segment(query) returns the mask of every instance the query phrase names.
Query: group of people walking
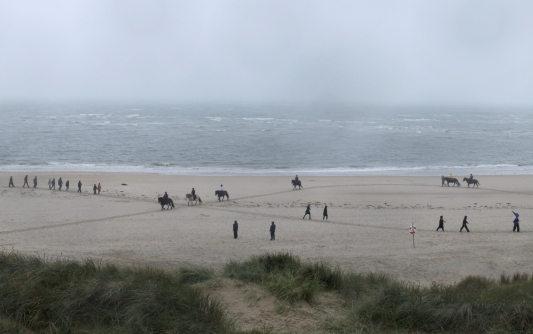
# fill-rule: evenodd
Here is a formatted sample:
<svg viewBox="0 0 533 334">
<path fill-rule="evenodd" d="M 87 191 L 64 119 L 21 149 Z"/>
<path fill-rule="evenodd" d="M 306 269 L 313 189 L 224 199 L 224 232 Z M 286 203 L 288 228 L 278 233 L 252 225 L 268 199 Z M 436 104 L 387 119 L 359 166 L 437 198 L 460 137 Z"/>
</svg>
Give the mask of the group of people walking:
<svg viewBox="0 0 533 334">
<path fill-rule="evenodd" d="M 512 211 L 515 217 L 514 221 L 513 222 L 514 226 L 513 228 L 513 232 L 520 232 L 519 219 L 519 214 L 513 211 Z M 467 225 L 469 224 L 467 220 L 467 216 L 464 216 L 464 217 L 461 228 L 460 227 L 460 231 L 461 233 L 464 228 L 467 232 L 471 232 L 470 231 Z M 444 223 L 446 223 L 446 221 L 444 221 L 443 216 L 440 216 L 438 228 L 437 227 L 436 231 L 439 231 L 439 229 L 442 229 L 442 231 L 446 231 L 444 229 Z"/>
<path fill-rule="evenodd" d="M 305 214 L 304 214 L 303 218 L 304 220 L 306 216 L 309 216 L 310 221 L 311 219 L 311 211 L 310 204 L 308 204 L 306 208 Z M 323 220 L 328 220 L 328 211 L 327 206 L 326 204 L 323 210 Z"/>
<path fill-rule="evenodd" d="M 58 190 L 62 190 L 63 185 L 65 185 L 65 190 L 68 191 L 70 186 L 70 182 L 68 179 L 64 184 L 61 176 L 57 182 Z M 48 180 L 48 186 L 50 190 L 56 190 L 56 182 L 55 178 L 53 178 Z M 100 194 L 102 188 L 99 182 L 98 185 L 94 184 L 93 189 L 94 194 Z M 23 188 L 30 187 L 28 183 L 28 174 L 24 178 Z M 8 188 L 15 187 L 13 179 L 13 176 L 10 176 Z M 35 176 L 33 180 L 33 188 L 37 188 L 37 176 Z M 81 192 L 82 184 L 80 180 L 78 183 L 78 188 L 77 192 Z"/>
</svg>

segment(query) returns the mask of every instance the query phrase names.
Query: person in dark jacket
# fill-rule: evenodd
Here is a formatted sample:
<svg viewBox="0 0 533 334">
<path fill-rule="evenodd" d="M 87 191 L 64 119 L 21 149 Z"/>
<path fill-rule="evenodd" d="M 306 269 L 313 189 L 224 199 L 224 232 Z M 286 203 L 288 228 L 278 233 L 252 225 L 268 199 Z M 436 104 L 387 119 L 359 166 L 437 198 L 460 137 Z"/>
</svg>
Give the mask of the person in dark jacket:
<svg viewBox="0 0 533 334">
<path fill-rule="evenodd" d="M 328 219 L 328 215 L 327 206 L 326 204 L 323 211 L 323 220 L 325 219 L 327 220 Z"/>
<path fill-rule="evenodd" d="M 51 190 L 53 188 L 55 191 L 55 186 L 56 182 L 55 184 L 55 178 L 53 178 L 52 181 L 51 186 Z"/>
<path fill-rule="evenodd" d="M 274 222 L 272 222 L 270 228 L 271 241 L 275 240 L 275 234 L 276 226 Z"/>
<path fill-rule="evenodd" d="M 469 232 L 470 232 L 467 226 L 467 224 L 470 224 L 467 221 L 467 216 L 465 216 L 463 222 L 462 226 L 460 230 L 461 233 L 464 227 L 468 233 Z"/>
<path fill-rule="evenodd" d="M 514 224 L 513 231 L 514 233 L 516 229 L 516 232 L 520 232 L 519 221 L 519 214 L 514 212 L 515 211 L 512 211 L 515 216 L 515 218 L 513 222 Z"/>
<path fill-rule="evenodd" d="M 169 196 L 168 195 L 166 191 L 164 195 L 163 194 L 163 199 L 168 199 Z"/>
<path fill-rule="evenodd" d="M 79 189 L 76 191 L 81 193 L 81 188 L 82 186 L 81 179 L 78 183 L 78 188 Z"/>
<path fill-rule="evenodd" d="M 193 196 L 193 200 L 196 200 L 195 190 L 196 189 L 192 188 L 191 195 Z"/>
<path fill-rule="evenodd" d="M 96 184 L 94 184 L 93 189 L 93 193 L 96 194 L 97 188 Z"/>
<path fill-rule="evenodd" d="M 310 206 L 309 203 L 306 209 L 305 213 L 303 217 L 304 220 L 306 216 L 309 215 L 309 219 L 311 220 Z"/>
<path fill-rule="evenodd" d="M 13 178 L 11 175 L 9 181 L 9 186 L 7 187 L 15 187 L 13 182 Z"/>
<path fill-rule="evenodd" d="M 33 180 L 33 188 L 36 188 L 37 186 L 37 176 L 35 176 Z"/>
<path fill-rule="evenodd" d="M 235 239 L 238 238 L 238 225 L 237 221 L 234 221 L 233 228 L 234 237 Z"/>
<path fill-rule="evenodd" d="M 444 229 L 444 225 L 445 221 L 443 220 L 443 216 L 440 216 L 439 223 L 439 225 L 436 231 L 439 231 L 437 230 L 442 229 L 442 231 L 446 231 Z"/>
<path fill-rule="evenodd" d="M 470 174 L 469 180 L 471 183 L 473 179 L 473 175 L 471 174 Z"/>
<path fill-rule="evenodd" d="M 67 180 L 65 184 L 66 188 L 66 191 L 70 190 L 69 189 L 69 180 Z"/>
<path fill-rule="evenodd" d="M 23 189 L 26 185 L 29 189 L 28 179 L 28 175 L 26 175 L 24 179 Z"/>
<path fill-rule="evenodd" d="M 63 187 L 63 182 L 61 176 L 58 181 L 58 188 L 61 192 L 62 185 Z"/>
</svg>

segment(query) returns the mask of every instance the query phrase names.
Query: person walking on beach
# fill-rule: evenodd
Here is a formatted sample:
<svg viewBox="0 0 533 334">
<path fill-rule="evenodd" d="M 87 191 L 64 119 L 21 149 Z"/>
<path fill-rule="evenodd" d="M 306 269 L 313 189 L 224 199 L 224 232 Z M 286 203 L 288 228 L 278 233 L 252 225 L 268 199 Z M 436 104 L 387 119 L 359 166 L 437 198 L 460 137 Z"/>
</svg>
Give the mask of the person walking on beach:
<svg viewBox="0 0 533 334">
<path fill-rule="evenodd" d="M 78 191 L 76 191 L 81 193 L 81 188 L 82 186 L 81 179 L 78 183 Z"/>
<path fill-rule="evenodd" d="M 445 231 L 444 229 L 444 225 L 445 221 L 443 220 L 443 216 L 440 216 L 439 223 L 439 225 L 436 231 L 439 231 L 437 230 L 442 229 L 443 233 Z"/>
<path fill-rule="evenodd" d="M 461 233 L 464 227 L 468 233 L 469 232 L 470 232 L 467 226 L 467 224 L 470 224 L 467 221 L 467 216 L 465 216 L 463 222 L 462 226 L 460 230 Z"/>
<path fill-rule="evenodd" d="M 58 188 L 61 192 L 62 185 L 63 187 L 63 182 L 61 176 L 58 181 Z"/>
<path fill-rule="evenodd" d="M 271 241 L 275 240 L 275 234 L 276 226 L 274 222 L 272 222 L 270 228 Z"/>
<path fill-rule="evenodd" d="M 55 191 L 55 178 L 52 179 L 51 188 L 53 188 Z"/>
<path fill-rule="evenodd" d="M 97 188 L 96 184 L 94 184 L 93 189 L 93 193 L 96 194 Z"/>
<path fill-rule="evenodd" d="M 238 235 L 238 225 L 237 221 L 234 221 L 233 228 L 234 239 L 237 239 Z"/>
<path fill-rule="evenodd" d="M 516 229 L 516 232 L 520 232 L 519 221 L 519 214 L 513 211 L 512 211 L 515 216 L 515 218 L 513 222 L 514 224 L 513 231 L 514 233 Z"/>
<path fill-rule="evenodd" d="M 98 191 L 98 194 L 100 194 L 102 188 L 100 183 L 99 182 L 97 187 Z"/>
<path fill-rule="evenodd" d="M 29 189 L 28 179 L 28 175 L 26 175 L 24 179 L 23 189 L 26 185 Z"/>
<path fill-rule="evenodd" d="M 323 211 L 323 220 L 325 219 L 327 220 L 328 219 L 328 215 L 327 206 L 326 204 Z"/>
<path fill-rule="evenodd" d="M 36 188 L 37 186 L 37 176 L 35 176 L 33 180 L 33 188 Z"/>
<path fill-rule="evenodd" d="M 65 184 L 66 188 L 66 191 L 70 190 L 69 189 L 69 180 L 67 180 Z"/>
<path fill-rule="evenodd" d="M 15 187 L 13 182 L 13 178 L 11 175 L 9 181 L 9 186 L 7 187 Z"/>
<path fill-rule="evenodd" d="M 52 183 L 52 182 L 50 178 L 49 177 L 48 185 L 50 190 L 52 186 L 51 187 Z"/>
<path fill-rule="evenodd" d="M 193 197 L 193 200 L 196 200 L 195 190 L 193 187 L 191 193 Z"/>
<path fill-rule="evenodd" d="M 303 217 L 304 220 L 306 216 L 309 215 L 309 219 L 311 220 L 310 205 L 309 203 L 306 209 L 305 213 Z"/>
</svg>

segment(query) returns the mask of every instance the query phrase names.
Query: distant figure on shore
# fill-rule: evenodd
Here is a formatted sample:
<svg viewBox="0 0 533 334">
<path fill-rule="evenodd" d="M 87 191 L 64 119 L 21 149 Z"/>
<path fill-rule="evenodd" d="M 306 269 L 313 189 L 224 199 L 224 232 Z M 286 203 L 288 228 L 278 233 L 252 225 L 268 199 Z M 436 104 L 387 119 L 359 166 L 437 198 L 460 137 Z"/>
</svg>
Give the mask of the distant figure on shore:
<svg viewBox="0 0 533 334">
<path fill-rule="evenodd" d="M 7 187 L 15 187 L 13 182 L 13 178 L 11 175 L 9 181 L 9 186 Z"/>
<path fill-rule="evenodd" d="M 238 225 L 237 221 L 234 221 L 233 228 L 234 238 L 237 239 L 238 237 Z"/>
<path fill-rule="evenodd" d="M 513 231 L 514 233 L 516 229 L 516 232 L 520 232 L 519 221 L 519 214 L 513 211 L 512 211 L 515 216 L 515 218 L 513 222 L 514 224 Z"/>
<path fill-rule="evenodd" d="M 96 194 L 97 188 L 96 184 L 94 184 L 93 187 L 93 193 Z"/>
<path fill-rule="evenodd" d="M 36 188 L 37 186 L 37 176 L 35 176 L 33 180 L 33 188 Z"/>
<path fill-rule="evenodd" d="M 82 186 L 81 179 L 78 183 L 78 188 L 79 189 L 76 191 L 81 193 L 81 188 Z"/>
<path fill-rule="evenodd" d="M 224 191 L 225 190 L 222 184 L 220 186 L 220 191 Z"/>
<path fill-rule="evenodd" d="M 443 220 L 443 216 L 440 216 L 438 228 L 435 230 L 438 231 L 440 229 L 442 229 L 442 231 L 446 231 L 444 229 L 444 225 L 445 221 Z"/>
<path fill-rule="evenodd" d="M 52 182 L 50 178 L 49 179 L 48 184 L 50 190 L 52 187 Z"/>
<path fill-rule="evenodd" d="M 169 196 L 168 195 L 166 191 L 163 196 L 164 199 L 168 199 Z"/>
<path fill-rule="evenodd" d="M 469 232 L 470 232 L 467 226 L 467 224 L 470 224 L 467 221 L 467 216 L 465 216 L 463 221 L 462 226 L 460 230 L 461 233 L 464 227 L 468 233 Z"/>
<path fill-rule="evenodd" d="M 323 212 L 323 221 L 324 219 L 328 220 L 328 216 L 327 205 L 325 205 Z"/>
<path fill-rule="evenodd" d="M 24 179 L 23 189 L 26 185 L 29 189 L 28 179 L 28 175 L 26 175 Z"/>
<path fill-rule="evenodd" d="M 310 205 L 309 203 L 306 209 L 305 213 L 303 217 L 304 220 L 306 216 L 309 215 L 309 219 L 311 220 Z"/>
<path fill-rule="evenodd" d="M 271 241 L 275 240 L 275 234 L 276 226 L 274 222 L 273 221 L 270 227 L 270 229 Z"/>
<path fill-rule="evenodd" d="M 55 190 L 55 178 L 52 179 L 52 184 L 51 185 L 54 190 Z"/>
<path fill-rule="evenodd" d="M 65 184 L 66 188 L 66 191 L 70 190 L 69 189 L 69 180 L 67 180 Z"/>
<path fill-rule="evenodd" d="M 98 194 L 100 194 L 102 188 L 100 183 L 99 182 L 97 187 L 98 191 Z"/>
<path fill-rule="evenodd" d="M 196 200 L 195 190 L 193 187 L 191 193 L 193 197 L 193 200 Z"/>
<path fill-rule="evenodd" d="M 61 192 L 62 185 L 63 187 L 63 182 L 61 176 L 58 181 L 58 188 Z"/>
</svg>

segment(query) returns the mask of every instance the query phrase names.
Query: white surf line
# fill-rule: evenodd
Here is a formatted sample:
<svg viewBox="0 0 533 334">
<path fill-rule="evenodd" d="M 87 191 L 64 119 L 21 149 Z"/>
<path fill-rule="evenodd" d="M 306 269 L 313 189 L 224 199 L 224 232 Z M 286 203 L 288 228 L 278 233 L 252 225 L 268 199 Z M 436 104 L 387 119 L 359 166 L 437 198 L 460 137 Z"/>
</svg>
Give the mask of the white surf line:
<svg viewBox="0 0 533 334">
<path fill-rule="evenodd" d="M 157 210 L 153 211 L 148 211 L 144 212 L 125 215 L 107 217 L 95 219 L 78 221 L 74 222 L 65 223 L 48 225 L 46 226 L 32 227 L 20 229 L 11 230 L 7 231 L 0 231 L 0 234 L 7 234 L 23 232 L 38 230 L 48 229 L 61 227 L 78 225 L 83 224 L 96 222 L 100 221 L 111 220 L 119 218 L 124 218 L 147 214 L 160 212 L 162 210 Z"/>
</svg>

